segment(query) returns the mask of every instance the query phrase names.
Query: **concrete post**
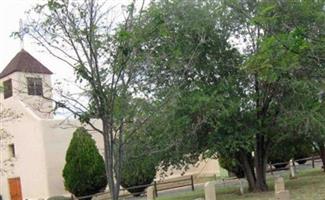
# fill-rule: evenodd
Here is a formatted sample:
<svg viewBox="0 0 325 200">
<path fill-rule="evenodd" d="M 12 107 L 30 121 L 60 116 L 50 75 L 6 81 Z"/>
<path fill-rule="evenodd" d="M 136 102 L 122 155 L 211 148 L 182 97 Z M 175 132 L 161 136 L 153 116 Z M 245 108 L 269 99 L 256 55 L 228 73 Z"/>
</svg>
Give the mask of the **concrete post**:
<svg viewBox="0 0 325 200">
<path fill-rule="evenodd" d="M 151 186 L 147 188 L 147 200 L 155 200 L 156 196 L 155 195 L 155 190 L 153 186 Z"/>
<path fill-rule="evenodd" d="M 290 172 L 290 178 L 295 178 L 295 167 L 293 163 L 293 162 L 292 158 L 289 162 Z"/>
<path fill-rule="evenodd" d="M 277 177 L 275 180 L 274 185 L 274 189 L 275 193 L 277 193 L 285 190 L 285 185 L 283 177 Z"/>
<path fill-rule="evenodd" d="M 275 199 L 278 200 L 290 200 L 290 194 L 288 190 L 283 190 L 285 191 L 281 191 L 277 193 L 275 193 Z"/>
<path fill-rule="evenodd" d="M 283 177 L 277 177 L 275 180 L 274 184 L 275 198 L 277 200 L 290 200 L 290 194 L 288 190 L 285 190 L 285 185 Z"/>
<path fill-rule="evenodd" d="M 215 183 L 216 185 L 215 181 L 213 181 L 205 183 L 204 187 L 205 195 L 205 200 L 216 200 L 216 196 Z"/>
<path fill-rule="evenodd" d="M 244 189 L 243 184 L 241 179 L 239 179 L 240 190 L 240 194 L 243 195 L 244 193 Z"/>
</svg>

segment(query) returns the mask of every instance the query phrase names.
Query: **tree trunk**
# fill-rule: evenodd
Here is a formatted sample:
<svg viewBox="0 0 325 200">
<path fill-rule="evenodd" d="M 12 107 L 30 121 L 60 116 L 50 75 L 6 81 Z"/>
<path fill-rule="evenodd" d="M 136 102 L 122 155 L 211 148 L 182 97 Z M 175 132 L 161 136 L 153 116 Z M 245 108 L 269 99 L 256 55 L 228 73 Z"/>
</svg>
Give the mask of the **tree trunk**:
<svg viewBox="0 0 325 200">
<path fill-rule="evenodd" d="M 260 192 L 267 191 L 268 189 L 266 182 L 266 172 L 267 162 L 265 144 L 265 140 L 263 135 L 258 134 L 256 135 L 256 139 L 255 158 L 255 162 L 256 178 L 256 182 L 254 190 L 256 192 Z"/>
<path fill-rule="evenodd" d="M 254 191 L 255 189 L 256 179 L 254 171 L 254 168 L 252 164 L 252 157 L 249 153 L 242 151 L 240 151 L 239 156 L 239 160 L 240 162 L 245 175 L 246 180 L 248 181 L 249 191 Z"/>
<path fill-rule="evenodd" d="M 105 166 L 108 185 L 112 200 L 118 200 L 120 187 L 118 183 L 120 182 L 114 179 L 116 179 L 116 174 L 114 171 L 114 163 L 113 142 L 111 137 L 110 136 L 110 128 L 105 121 L 104 119 L 103 122 L 103 130 L 104 148 Z"/>
<path fill-rule="evenodd" d="M 322 166 L 324 173 L 325 171 L 325 144 L 324 143 L 320 143 L 318 144 L 319 148 L 319 151 L 320 157 L 322 161 L 323 166 Z"/>
</svg>

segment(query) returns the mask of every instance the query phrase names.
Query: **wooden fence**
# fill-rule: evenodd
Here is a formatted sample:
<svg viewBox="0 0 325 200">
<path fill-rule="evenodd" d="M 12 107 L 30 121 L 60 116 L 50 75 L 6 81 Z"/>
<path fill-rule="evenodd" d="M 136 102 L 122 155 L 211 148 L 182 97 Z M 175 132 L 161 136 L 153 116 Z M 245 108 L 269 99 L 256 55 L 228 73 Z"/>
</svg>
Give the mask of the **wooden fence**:
<svg viewBox="0 0 325 200">
<path fill-rule="evenodd" d="M 289 166 L 289 161 L 285 162 L 275 163 L 269 163 L 269 170 L 268 168 L 267 172 L 270 172 L 272 175 L 274 171 L 288 170 L 289 169 L 288 164 Z M 301 162 L 302 164 L 308 161 L 311 161 L 312 163 L 312 168 L 315 168 L 315 162 L 320 159 L 320 156 L 310 156 L 312 157 L 308 157 L 294 160 L 293 161 L 294 166 L 297 161 L 297 163 Z"/>
<path fill-rule="evenodd" d="M 176 178 L 172 180 L 170 180 L 154 181 L 153 183 L 145 185 L 140 185 L 132 187 L 126 188 L 121 188 L 120 196 L 121 198 L 125 198 L 130 197 L 136 195 L 146 195 L 146 189 L 142 192 L 130 194 L 130 193 L 126 191 L 129 189 L 146 188 L 152 186 L 154 187 L 155 195 L 158 196 L 158 192 L 166 190 L 176 189 L 177 188 L 190 186 L 193 192 L 195 190 L 193 176 L 183 176 L 185 177 Z M 277 163 L 269 163 L 269 166 L 267 172 L 273 174 L 273 172 L 284 170 L 288 170 L 289 161 L 285 162 Z M 91 197 L 95 200 L 106 200 L 110 199 L 109 194 L 109 192 L 105 192 L 103 193 L 102 193 L 91 195 L 75 198 L 73 199 L 77 199 L 82 200 Z M 308 157 L 300 159 L 293 160 L 294 162 L 292 163 L 298 162 L 311 161 L 312 168 L 315 168 L 315 162 L 321 162 L 319 156 L 310 156 L 312 157 Z M 221 184 L 225 185 L 229 183 L 229 184 L 233 184 L 234 182 L 238 182 L 239 179 L 235 177 L 230 177 L 221 180 Z M 277 166 L 281 166 L 282 167 L 277 167 Z"/>
<path fill-rule="evenodd" d="M 146 195 L 146 190 L 145 190 L 141 192 L 132 193 L 132 194 L 128 192 L 128 190 L 133 189 L 137 189 L 142 188 L 146 189 L 148 187 L 153 186 L 154 188 L 155 195 L 158 196 L 158 192 L 182 187 L 186 187 L 190 186 L 192 191 L 194 191 L 195 187 L 194 186 L 194 180 L 193 176 L 183 176 L 185 177 L 176 178 L 172 180 L 170 180 L 154 181 L 153 183 L 144 185 L 140 185 L 127 188 L 121 188 L 120 191 L 120 196 L 121 198 L 125 198 L 133 196 L 137 196 Z M 106 200 L 110 199 L 110 195 L 109 192 L 104 192 L 102 193 L 101 193 L 90 195 L 79 197 L 74 197 L 73 199 L 80 200 L 89 199 L 87 198 L 93 197 L 94 200 Z"/>
</svg>

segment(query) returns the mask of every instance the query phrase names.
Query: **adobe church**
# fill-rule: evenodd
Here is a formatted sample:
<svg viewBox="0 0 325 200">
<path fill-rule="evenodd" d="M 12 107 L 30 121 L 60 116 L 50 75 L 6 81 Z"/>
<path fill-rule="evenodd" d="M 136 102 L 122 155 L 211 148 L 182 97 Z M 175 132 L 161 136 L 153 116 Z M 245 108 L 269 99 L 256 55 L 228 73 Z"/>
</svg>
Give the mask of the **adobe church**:
<svg viewBox="0 0 325 200">
<path fill-rule="evenodd" d="M 10 109 L 20 117 L 9 121 L 0 120 L 0 129 L 4 129 L 12 136 L 5 139 L 1 139 L 0 169 L 4 169 L 0 175 L 0 194 L 4 200 L 21 200 L 30 199 L 34 200 L 46 199 L 51 196 L 66 195 L 70 195 L 64 188 L 62 173 L 63 168 L 65 164 L 65 155 L 74 131 L 81 124 L 76 120 L 65 121 L 58 119 L 54 119 L 53 112 L 53 103 L 40 96 L 52 98 L 52 87 L 51 78 L 52 72 L 26 51 L 22 49 L 10 62 L 3 70 L 0 75 L 0 82 L 4 89 L 0 96 L 1 110 Z M 193 175 L 206 176 L 213 175 L 220 176 L 220 169 L 217 160 L 207 160 L 201 162 L 197 165 L 190 168 L 184 175 Z M 94 131 L 90 131 L 96 142 L 98 148 L 101 153 L 103 152 L 102 136 Z M 174 172 L 172 177 L 181 176 L 181 172 Z M 10 166 L 5 161 L 9 159 L 11 160 Z"/>
</svg>

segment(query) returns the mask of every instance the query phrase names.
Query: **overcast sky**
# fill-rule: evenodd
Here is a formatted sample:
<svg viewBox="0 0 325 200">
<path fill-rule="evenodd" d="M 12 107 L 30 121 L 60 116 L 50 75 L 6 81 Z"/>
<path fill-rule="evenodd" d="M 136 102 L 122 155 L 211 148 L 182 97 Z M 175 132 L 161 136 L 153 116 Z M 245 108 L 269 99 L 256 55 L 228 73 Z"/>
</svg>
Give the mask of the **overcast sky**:
<svg viewBox="0 0 325 200">
<path fill-rule="evenodd" d="M 19 30 L 19 23 L 20 19 L 24 20 L 25 16 L 24 12 L 29 9 L 33 7 L 36 3 L 43 0 L 1 0 L 0 13 L 0 70 L 1 72 L 10 61 L 21 49 L 21 44 L 19 39 L 15 39 L 9 36 L 11 33 Z M 72 70 L 70 69 L 63 63 L 54 58 L 49 55 L 36 45 L 32 43 L 31 39 L 25 36 L 24 43 L 24 49 L 30 53 L 54 73 L 52 80 L 54 82 L 58 80 L 61 81 L 67 78 L 71 80 L 71 76 L 73 75 Z M 131 1 L 129 0 L 112 0 L 108 3 L 112 3 L 112 5 L 119 5 L 116 7 L 121 7 L 121 5 Z"/>
<path fill-rule="evenodd" d="M 19 21 L 26 19 L 25 11 L 29 10 L 35 5 L 40 2 L 43 2 L 47 0 L 1 0 L 0 13 L 0 73 L 10 61 L 21 49 L 21 43 L 19 39 L 16 39 L 10 36 L 12 32 L 15 32 L 19 30 Z M 52 85 L 57 82 L 63 83 L 62 87 L 63 86 L 66 91 L 75 92 L 77 89 L 71 81 L 74 81 L 75 79 L 72 69 L 64 63 L 55 58 L 50 55 L 40 47 L 34 43 L 31 39 L 25 36 L 24 41 L 24 49 L 27 51 L 48 68 L 54 73 L 52 76 Z M 114 5 L 115 8 L 113 16 L 115 20 L 124 18 L 121 14 L 121 7 L 131 2 L 131 0 L 102 0 L 107 2 L 109 6 L 110 5 Z M 56 118 L 66 117 L 69 116 L 67 113 L 60 113 L 63 111 L 57 112 Z"/>
<path fill-rule="evenodd" d="M 26 18 L 25 11 L 31 8 L 38 2 L 41 0 L 2 0 L 0 8 L 0 25 L 1 29 L 0 34 L 0 70 L 2 71 L 5 67 L 10 61 L 21 49 L 21 44 L 20 40 L 10 37 L 11 33 L 19 30 L 19 23 L 20 19 L 24 20 Z M 64 79 L 70 78 L 73 74 L 71 69 L 70 69 L 63 63 L 52 57 L 31 41 L 31 39 L 25 36 L 24 43 L 24 49 L 31 54 L 48 68 L 54 73 L 52 80 L 54 82 L 58 80 L 61 81 Z"/>
<path fill-rule="evenodd" d="M 19 40 L 17 40 L 10 38 L 10 34 L 14 31 L 17 31 L 19 27 L 19 19 L 24 19 L 24 11 L 31 7 L 36 1 L 34 0 L 6 0 L 1 2 L 0 11 L 0 25 L 1 29 L 0 34 L 0 69 L 2 70 L 5 66 L 11 59 L 20 49 L 20 44 Z M 26 49 L 32 53 L 35 53 L 30 46 L 26 44 Z"/>
</svg>

